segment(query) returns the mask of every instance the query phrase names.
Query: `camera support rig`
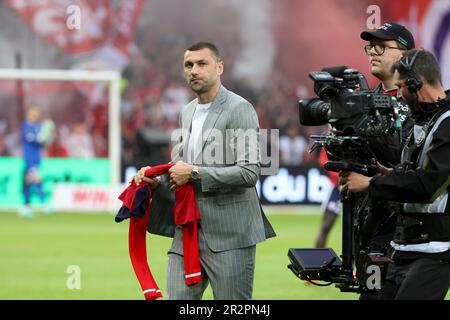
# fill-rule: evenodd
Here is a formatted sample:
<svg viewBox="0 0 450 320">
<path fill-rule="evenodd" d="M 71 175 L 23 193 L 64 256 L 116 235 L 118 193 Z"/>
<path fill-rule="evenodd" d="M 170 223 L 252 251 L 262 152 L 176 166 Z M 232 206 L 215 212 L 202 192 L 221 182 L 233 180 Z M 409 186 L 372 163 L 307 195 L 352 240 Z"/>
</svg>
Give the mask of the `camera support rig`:
<svg viewBox="0 0 450 320">
<path fill-rule="evenodd" d="M 343 282 L 336 285 L 342 292 L 355 291 L 359 292 L 360 290 L 359 280 L 353 277 L 353 266 L 355 259 L 359 253 L 360 245 L 356 242 L 358 229 L 359 211 L 355 211 L 355 196 L 352 195 L 348 198 L 342 198 L 343 210 L 342 235 L 342 271 L 341 279 L 335 279 L 335 281 L 340 280 Z M 339 161 L 328 161 L 324 164 L 324 168 L 328 171 L 338 172 L 343 171 L 354 171 L 365 175 L 372 176 L 376 174 L 377 166 L 371 163 L 366 164 L 349 160 L 341 160 Z M 344 137 L 350 141 L 357 141 L 357 137 Z M 344 159 L 351 159 L 344 156 Z"/>
<path fill-rule="evenodd" d="M 343 210 L 342 235 L 342 263 L 341 276 L 333 280 L 339 284 L 335 285 L 343 292 L 362 292 L 366 285 L 361 283 L 361 279 L 355 278 L 353 274 L 353 266 L 357 261 L 365 244 L 365 240 L 361 233 L 362 220 L 366 218 L 366 214 L 360 209 L 366 207 L 360 203 L 364 201 L 359 195 L 352 195 L 348 198 L 342 198 Z M 340 159 L 336 161 L 331 160 L 324 163 L 324 168 L 328 171 L 340 172 L 341 171 L 353 171 L 368 176 L 374 176 L 377 172 L 376 162 L 371 162 L 374 156 L 369 146 L 368 140 L 357 136 L 338 136 L 331 133 L 326 136 L 311 136 L 315 141 L 313 148 L 324 147 L 330 159 Z"/>
<path fill-rule="evenodd" d="M 363 278 L 359 278 L 358 265 L 356 278 L 353 271 L 356 262 L 361 261 L 359 256 L 364 255 L 364 248 L 367 239 L 361 235 L 361 229 L 362 221 L 368 216 L 364 212 L 363 197 L 353 194 L 350 198 L 342 198 L 343 208 L 342 239 L 342 252 L 340 260 L 331 248 L 319 249 L 291 249 L 288 255 L 291 261 L 290 269 L 301 279 L 311 281 L 316 280 L 329 281 L 329 285 L 333 283 L 343 292 L 360 292 L 368 291 Z M 377 165 L 368 159 L 373 159 L 373 154 L 370 149 L 367 140 L 356 136 L 339 136 L 332 133 L 326 135 L 311 135 L 315 141 L 311 149 L 324 148 L 331 160 L 324 163 L 324 168 L 328 171 L 338 172 L 343 171 L 354 171 L 369 176 L 375 175 L 377 171 Z M 306 260 L 312 261 L 310 256 L 314 253 L 320 260 L 316 260 L 314 265 L 308 265 Z"/>
</svg>

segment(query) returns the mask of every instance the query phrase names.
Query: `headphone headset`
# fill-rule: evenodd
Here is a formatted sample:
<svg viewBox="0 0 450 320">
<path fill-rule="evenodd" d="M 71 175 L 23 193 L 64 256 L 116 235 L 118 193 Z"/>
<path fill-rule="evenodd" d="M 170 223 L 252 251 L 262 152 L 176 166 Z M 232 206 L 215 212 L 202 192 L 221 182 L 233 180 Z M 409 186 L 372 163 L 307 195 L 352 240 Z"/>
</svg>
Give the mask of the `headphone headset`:
<svg viewBox="0 0 450 320">
<path fill-rule="evenodd" d="M 409 91 L 413 93 L 417 93 L 421 88 L 423 86 L 423 82 L 420 76 L 412 70 L 415 61 L 418 55 L 422 50 L 418 50 L 414 55 L 411 60 L 412 61 L 409 61 L 409 57 L 405 57 L 400 60 L 400 65 L 406 70 L 408 77 L 405 82 L 406 85 Z"/>
</svg>

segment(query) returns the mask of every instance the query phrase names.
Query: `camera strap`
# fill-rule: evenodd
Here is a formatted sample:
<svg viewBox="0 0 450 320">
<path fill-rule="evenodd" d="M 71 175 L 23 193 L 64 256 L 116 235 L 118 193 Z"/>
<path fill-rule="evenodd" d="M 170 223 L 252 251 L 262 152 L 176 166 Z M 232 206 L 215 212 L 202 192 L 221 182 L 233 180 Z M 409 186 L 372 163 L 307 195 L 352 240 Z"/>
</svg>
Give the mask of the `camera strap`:
<svg viewBox="0 0 450 320">
<path fill-rule="evenodd" d="M 404 148 L 402 152 L 401 160 L 403 168 L 407 169 L 413 164 L 412 159 L 413 154 L 419 149 L 423 147 L 424 143 L 430 132 L 441 115 L 443 115 L 449 109 L 445 109 L 441 111 L 434 114 L 420 130 L 418 134 L 417 138 L 415 138 L 415 130 L 412 130 L 407 140 Z"/>
</svg>

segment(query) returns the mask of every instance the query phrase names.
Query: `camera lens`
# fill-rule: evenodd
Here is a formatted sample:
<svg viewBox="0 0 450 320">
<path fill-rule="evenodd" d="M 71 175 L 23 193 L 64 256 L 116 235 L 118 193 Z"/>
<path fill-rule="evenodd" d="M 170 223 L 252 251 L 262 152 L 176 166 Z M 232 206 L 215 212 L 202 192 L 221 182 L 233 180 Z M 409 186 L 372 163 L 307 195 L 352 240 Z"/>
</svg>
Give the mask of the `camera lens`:
<svg viewBox="0 0 450 320">
<path fill-rule="evenodd" d="M 339 95 L 337 89 L 334 87 L 326 84 L 322 84 L 315 87 L 315 91 L 318 96 L 319 97 L 323 100 L 326 101 L 330 101 L 336 99 Z"/>
<path fill-rule="evenodd" d="M 313 99 L 307 99 L 299 101 L 299 120 L 302 125 L 313 126 L 317 126 L 327 124 L 329 120 L 329 115 L 330 103 L 327 103 L 319 99 L 315 98 Z"/>
</svg>

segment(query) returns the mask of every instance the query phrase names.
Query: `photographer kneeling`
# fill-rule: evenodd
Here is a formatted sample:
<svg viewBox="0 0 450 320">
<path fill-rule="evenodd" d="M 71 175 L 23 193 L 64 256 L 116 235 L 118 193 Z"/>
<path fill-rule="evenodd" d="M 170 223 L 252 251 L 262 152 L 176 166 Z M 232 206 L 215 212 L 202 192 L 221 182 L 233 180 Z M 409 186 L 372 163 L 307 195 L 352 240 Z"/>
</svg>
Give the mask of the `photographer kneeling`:
<svg viewBox="0 0 450 320">
<path fill-rule="evenodd" d="M 380 167 L 380 174 L 374 177 L 369 177 L 353 172 L 342 173 L 340 179 L 343 194 L 348 197 L 353 193 L 367 191 L 372 199 L 401 202 L 403 210 L 398 216 L 394 238 L 391 243 L 392 251 L 385 284 L 380 293 L 380 299 L 444 299 L 450 285 L 450 204 L 447 200 L 450 182 L 450 98 L 442 88 L 440 69 L 435 57 L 428 51 L 415 49 L 406 52 L 401 60 L 392 67 L 398 73 L 399 79 L 397 85 L 403 97 L 410 107 L 416 124 L 402 153 L 402 164 L 394 170 Z"/>
</svg>

